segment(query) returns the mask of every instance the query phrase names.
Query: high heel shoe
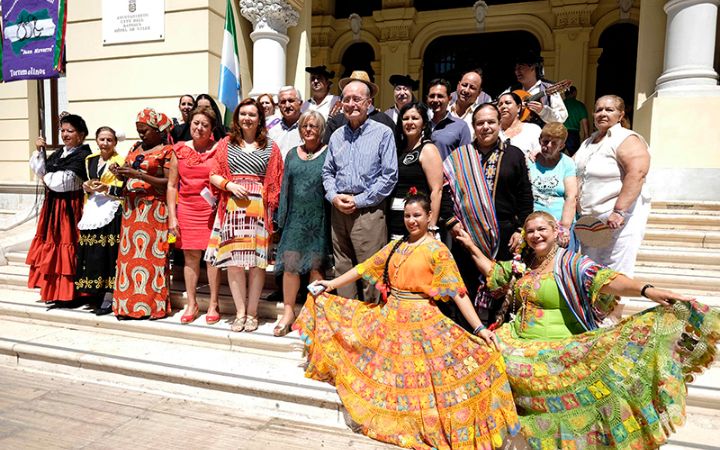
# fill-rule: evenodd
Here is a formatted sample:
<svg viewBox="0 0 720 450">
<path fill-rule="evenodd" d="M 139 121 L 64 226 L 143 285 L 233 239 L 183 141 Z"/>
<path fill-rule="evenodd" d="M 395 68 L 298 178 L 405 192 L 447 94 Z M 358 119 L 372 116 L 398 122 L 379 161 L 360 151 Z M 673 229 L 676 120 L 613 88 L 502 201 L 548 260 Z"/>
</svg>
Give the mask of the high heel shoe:
<svg viewBox="0 0 720 450">
<path fill-rule="evenodd" d="M 215 324 L 221 320 L 221 314 L 220 316 L 219 305 L 216 309 L 216 310 L 215 314 L 206 314 L 206 323 L 209 325 Z"/>
<path fill-rule="evenodd" d="M 187 324 L 191 323 L 197 318 L 199 310 L 200 309 L 196 306 L 193 313 L 190 313 L 187 309 L 186 313 L 181 316 L 181 324 Z"/>
</svg>

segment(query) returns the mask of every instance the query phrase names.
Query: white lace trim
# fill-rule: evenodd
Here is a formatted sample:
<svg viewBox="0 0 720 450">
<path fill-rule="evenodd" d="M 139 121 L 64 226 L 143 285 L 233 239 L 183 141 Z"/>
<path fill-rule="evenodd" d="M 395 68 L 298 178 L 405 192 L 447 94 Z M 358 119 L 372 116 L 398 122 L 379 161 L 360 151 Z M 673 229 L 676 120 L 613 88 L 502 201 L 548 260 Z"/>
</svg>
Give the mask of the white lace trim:
<svg viewBox="0 0 720 450">
<path fill-rule="evenodd" d="M 78 225 L 78 230 L 91 230 L 101 228 L 109 224 L 114 218 L 117 211 L 121 204 L 120 200 L 108 196 L 103 194 L 93 193 L 89 197 L 84 207 L 83 215 Z"/>
</svg>

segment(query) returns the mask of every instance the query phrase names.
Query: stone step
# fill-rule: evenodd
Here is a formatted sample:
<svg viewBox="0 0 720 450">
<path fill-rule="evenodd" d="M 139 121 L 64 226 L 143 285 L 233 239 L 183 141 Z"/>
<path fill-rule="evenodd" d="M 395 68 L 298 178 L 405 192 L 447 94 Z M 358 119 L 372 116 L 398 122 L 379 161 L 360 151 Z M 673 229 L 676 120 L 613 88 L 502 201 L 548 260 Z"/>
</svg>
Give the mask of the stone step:
<svg viewBox="0 0 720 450">
<path fill-rule="evenodd" d="M 720 227 L 720 211 L 717 211 L 687 214 L 685 213 L 679 214 L 675 211 L 670 210 L 660 211 L 653 210 L 648 219 L 648 227 L 657 228 L 683 229 L 706 230 L 713 230 L 717 231 Z"/>
<path fill-rule="evenodd" d="M 720 202 L 704 201 L 699 201 L 695 202 L 689 201 L 652 201 L 652 207 L 653 211 L 658 210 L 674 210 L 680 212 L 707 211 L 720 211 Z"/>
<path fill-rule="evenodd" d="M 659 228 L 648 228 L 645 232 L 643 247 L 668 246 L 682 248 L 686 249 L 691 247 L 694 248 L 720 249 L 720 231 L 704 230 L 683 230 Z"/>
<path fill-rule="evenodd" d="M 638 265 L 649 265 L 647 264 L 661 265 L 667 267 L 693 267 L 705 270 L 716 270 L 720 271 L 720 249 L 705 249 L 683 248 L 677 248 L 665 246 L 642 246 L 639 251 L 637 261 Z"/>
<path fill-rule="evenodd" d="M 10 252 L 5 254 L 5 256 L 9 265 L 18 266 L 25 266 L 26 256 L 27 258 L 27 252 L 16 251 Z"/>
<path fill-rule="evenodd" d="M 249 408 L 256 407 L 271 416 L 336 426 L 343 426 L 341 403 L 333 386 L 304 377 L 300 350 L 282 353 L 261 351 L 255 348 L 230 349 L 195 345 L 183 339 L 178 340 L 150 338 L 143 332 L 110 333 L 105 329 L 89 328 L 79 325 L 63 326 L 57 323 L 0 316 L 0 326 L 4 332 L 0 340 L 0 364 L 13 367 L 30 368 L 44 372 L 71 374 L 93 381 L 126 383 L 136 386 L 151 386 L 155 389 L 172 394 L 192 388 L 197 390 L 232 393 L 246 400 Z"/>
<path fill-rule="evenodd" d="M 675 268 L 669 267 L 648 267 L 640 266 L 636 268 L 634 278 L 643 282 L 648 283 L 665 288 L 683 291 L 687 290 L 697 293 L 702 293 L 709 295 L 720 293 L 720 274 L 715 271 L 685 269 L 682 272 Z"/>
</svg>

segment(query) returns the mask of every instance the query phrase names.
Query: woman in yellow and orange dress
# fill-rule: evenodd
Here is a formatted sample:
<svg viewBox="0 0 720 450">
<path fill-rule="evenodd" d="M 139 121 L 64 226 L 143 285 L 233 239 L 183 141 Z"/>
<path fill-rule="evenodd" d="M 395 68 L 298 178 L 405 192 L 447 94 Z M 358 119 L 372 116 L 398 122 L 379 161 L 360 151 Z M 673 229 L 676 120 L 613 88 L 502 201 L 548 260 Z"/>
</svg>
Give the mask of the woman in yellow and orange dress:
<svg viewBox="0 0 720 450">
<path fill-rule="evenodd" d="M 494 334 L 483 327 L 467 295 L 456 265 L 447 248 L 428 233 L 430 214 L 429 200 L 424 195 L 412 194 L 406 200 L 404 219 L 409 235 L 386 246 L 372 257 L 336 279 L 316 281 L 327 292 L 357 280 L 362 276 L 378 285 L 387 301 L 381 304 L 370 304 L 325 293 L 315 298 L 309 297 L 294 326 L 305 340 L 308 350 L 306 376 L 334 384 L 350 416 L 367 436 L 404 447 L 419 449 L 489 449 L 501 447 L 505 438 L 518 434 L 519 424 L 502 357 L 497 349 Z M 471 335 L 442 314 L 434 302 L 454 300 L 475 331 Z"/>
<path fill-rule="evenodd" d="M 141 141 L 134 145 L 126 157 L 124 166 L 112 165 L 110 170 L 125 180 L 123 212 L 121 225 L 115 289 L 113 297 L 113 311 L 117 317 L 137 319 L 148 318 L 156 319 L 165 317 L 170 311 L 170 303 L 168 299 L 168 211 L 166 203 L 166 190 L 172 146 L 166 143 L 172 123 L 166 115 L 147 107 L 137 115 L 136 127 Z"/>
</svg>

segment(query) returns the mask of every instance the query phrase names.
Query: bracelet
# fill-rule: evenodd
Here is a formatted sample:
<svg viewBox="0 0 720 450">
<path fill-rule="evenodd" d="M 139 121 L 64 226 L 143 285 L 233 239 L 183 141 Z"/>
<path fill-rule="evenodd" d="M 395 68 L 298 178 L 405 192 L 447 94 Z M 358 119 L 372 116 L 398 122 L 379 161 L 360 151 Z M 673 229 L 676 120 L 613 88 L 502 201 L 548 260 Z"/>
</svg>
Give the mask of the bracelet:
<svg viewBox="0 0 720 450">
<path fill-rule="evenodd" d="M 220 189 L 224 191 L 228 190 L 227 189 L 227 185 L 231 182 L 229 181 L 231 180 L 225 179 L 221 182 Z"/>
<path fill-rule="evenodd" d="M 655 287 L 651 284 L 645 284 L 642 288 L 640 292 L 641 296 L 645 298 L 649 298 L 646 294 L 646 290 L 650 288 L 654 288 Z"/>
<path fill-rule="evenodd" d="M 626 212 L 622 210 L 618 209 L 613 209 L 613 213 L 614 213 L 622 217 L 622 218 L 626 218 Z"/>
<path fill-rule="evenodd" d="M 477 336 L 483 330 L 487 328 L 481 323 L 480 325 L 473 330 L 472 334 Z"/>
</svg>

